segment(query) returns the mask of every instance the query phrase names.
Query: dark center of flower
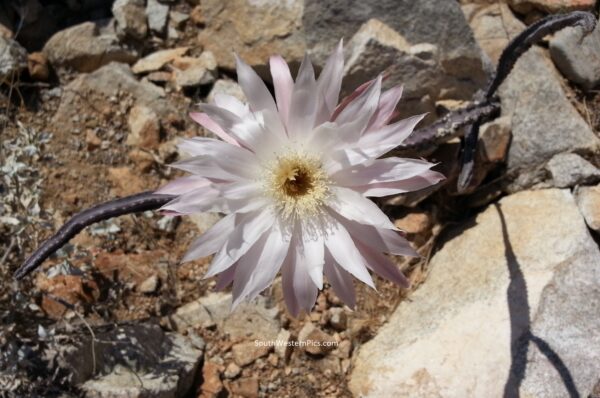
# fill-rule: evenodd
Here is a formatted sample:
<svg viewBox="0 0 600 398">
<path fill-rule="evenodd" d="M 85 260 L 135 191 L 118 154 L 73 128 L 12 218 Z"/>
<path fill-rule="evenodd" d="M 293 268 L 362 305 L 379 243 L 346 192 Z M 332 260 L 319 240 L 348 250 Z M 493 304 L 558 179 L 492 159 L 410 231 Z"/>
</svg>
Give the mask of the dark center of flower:
<svg viewBox="0 0 600 398">
<path fill-rule="evenodd" d="M 313 179 L 309 170 L 301 167 L 297 167 L 290 170 L 283 183 L 282 188 L 286 195 L 292 197 L 302 196 L 308 193 L 314 186 Z"/>
</svg>

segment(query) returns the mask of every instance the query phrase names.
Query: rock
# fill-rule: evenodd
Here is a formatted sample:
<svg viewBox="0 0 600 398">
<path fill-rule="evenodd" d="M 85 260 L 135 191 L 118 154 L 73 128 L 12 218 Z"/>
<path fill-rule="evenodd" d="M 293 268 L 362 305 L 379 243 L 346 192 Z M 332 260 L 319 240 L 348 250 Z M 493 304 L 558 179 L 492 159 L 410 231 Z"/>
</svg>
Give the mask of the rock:
<svg viewBox="0 0 600 398">
<path fill-rule="evenodd" d="M 222 370 L 222 365 L 211 361 L 209 361 L 204 364 L 202 371 L 203 377 L 203 382 L 201 388 L 203 394 L 202 396 L 212 397 L 216 397 L 223 389 L 223 384 L 220 378 L 220 374 Z"/>
<path fill-rule="evenodd" d="M 233 394 L 246 398 L 258 398 L 259 383 L 257 377 L 245 377 L 235 381 L 231 383 L 230 387 Z"/>
<path fill-rule="evenodd" d="M 54 319 L 60 319 L 66 312 L 69 308 L 60 301 L 73 305 L 94 303 L 100 297 L 100 292 L 97 285 L 94 281 L 85 279 L 81 276 L 77 275 L 58 275 L 51 278 L 47 278 L 43 276 L 37 277 L 36 284 L 38 288 L 45 293 L 42 297 L 41 307 L 47 315 Z"/>
<path fill-rule="evenodd" d="M 432 257 L 428 279 L 408 300 L 401 303 L 374 339 L 362 346 L 357 354 L 349 385 L 355 396 L 372 396 L 515 397 L 562 397 L 572 395 L 573 388 L 585 397 L 591 391 L 600 371 L 597 351 L 592 349 L 600 339 L 600 319 L 596 316 L 600 303 L 600 251 L 588 231 L 569 190 L 552 189 L 521 192 L 504 198 L 481 213 L 471 222 L 449 234 L 441 249 Z"/>
<path fill-rule="evenodd" d="M 106 280 L 124 285 L 130 283 L 134 285 L 139 286 L 145 283 L 154 276 L 159 280 L 167 278 L 167 265 L 166 261 L 168 257 L 167 253 L 162 250 L 147 250 L 136 253 L 129 253 L 125 254 L 121 252 L 102 252 L 95 258 L 94 265 L 97 270 Z"/>
<path fill-rule="evenodd" d="M 334 329 L 338 331 L 343 331 L 347 329 L 348 323 L 347 315 L 343 308 L 337 307 L 333 307 L 328 310 L 328 322 Z"/>
<path fill-rule="evenodd" d="M 133 50 L 122 47 L 114 33 L 102 32 L 99 24 L 91 22 L 86 22 L 60 31 L 53 35 L 46 43 L 42 51 L 54 67 L 64 67 L 71 68 L 80 72 L 91 72 L 111 62 L 134 63 L 137 58 L 137 53 Z"/>
<path fill-rule="evenodd" d="M 165 100 L 163 89 L 149 82 L 138 82 L 127 65 L 118 63 L 111 63 L 89 74 L 82 74 L 65 86 L 59 107 L 51 123 L 65 129 L 71 129 L 80 127 L 78 123 L 79 117 L 82 112 L 82 106 L 90 106 L 89 114 L 99 111 L 103 106 L 112 110 L 114 104 L 109 98 L 117 98 L 124 95 L 132 97 L 135 103 L 150 107 L 158 116 L 163 117 L 177 113 L 172 103 Z M 82 96 L 87 101 L 81 101 Z"/>
<path fill-rule="evenodd" d="M 380 21 L 372 18 L 362 26 L 349 42 L 345 49 L 346 53 L 345 76 L 344 84 L 348 87 L 356 87 L 385 71 L 389 76 L 384 85 L 389 87 L 402 82 L 404 86 L 403 97 L 402 116 L 434 111 L 434 99 L 438 98 L 441 87 L 443 73 L 440 66 L 437 47 L 431 44 L 422 44 L 412 47 L 405 38 Z M 422 97 L 426 97 L 429 101 L 423 105 Z"/>
<path fill-rule="evenodd" d="M 423 233 L 427 231 L 431 225 L 432 222 L 431 217 L 428 213 L 418 211 L 409 213 L 403 217 L 394 221 L 395 226 L 408 234 L 414 235 Z"/>
<path fill-rule="evenodd" d="M 44 81 L 48 80 L 50 72 L 49 73 L 48 61 L 45 55 L 41 52 L 35 52 L 28 55 L 28 60 L 27 64 L 30 77 L 35 80 Z"/>
<path fill-rule="evenodd" d="M 539 180 L 539 172 L 543 167 L 543 163 L 555 155 L 564 152 L 576 152 L 580 153 L 595 152 L 599 146 L 599 141 L 589 126 L 572 105 L 563 89 L 557 72 L 550 61 L 539 48 L 532 48 L 521 57 L 499 91 L 502 104 L 503 114 L 511 118 L 512 141 L 509 150 L 507 162 L 509 172 L 521 171 L 521 180 L 516 181 L 509 189 L 515 191 L 532 185 Z"/>
<path fill-rule="evenodd" d="M 563 13 L 578 10 L 592 10 L 594 6 L 594 0 L 507 0 L 508 4 L 518 12 L 524 14 L 530 13 L 533 9 L 549 13 Z"/>
<path fill-rule="evenodd" d="M 281 329 L 277 335 L 276 340 L 279 343 L 274 346 L 274 351 L 282 360 L 287 361 L 291 354 L 291 346 L 289 343 L 291 339 L 291 332 L 285 329 Z"/>
<path fill-rule="evenodd" d="M 124 166 L 125 167 L 112 167 L 108 169 L 108 179 L 115 189 L 115 194 L 118 196 L 127 196 L 142 192 L 148 189 L 145 181 L 128 167 Z"/>
<path fill-rule="evenodd" d="M 199 31 L 198 41 L 201 46 L 215 55 L 218 65 L 228 69 L 235 69 L 234 52 L 251 65 L 264 65 L 270 55 L 279 54 L 289 61 L 298 61 L 302 59 L 306 48 L 302 31 L 302 12 L 305 6 L 303 0 L 292 0 L 284 2 L 236 0 L 225 2 L 218 0 L 203 0 L 200 4 L 191 14 L 191 18 L 198 24 L 206 24 L 205 28 Z"/>
<path fill-rule="evenodd" d="M 152 53 L 137 61 L 132 67 L 132 71 L 137 74 L 160 70 L 163 66 L 177 58 L 186 54 L 189 49 L 188 47 L 178 47 L 178 48 L 162 50 Z"/>
<path fill-rule="evenodd" d="M 232 80 L 224 79 L 218 79 L 214 84 L 212 88 L 207 97 L 207 102 L 212 103 L 214 102 L 214 99 L 217 94 L 225 94 L 230 95 L 236 98 L 242 102 L 247 104 L 247 100 L 244 94 L 240 85 L 236 82 Z"/>
<path fill-rule="evenodd" d="M 232 352 L 233 358 L 236 364 L 243 367 L 252 363 L 257 359 L 266 356 L 270 352 L 272 347 L 267 344 L 263 341 L 251 341 L 236 344 L 232 346 Z"/>
<path fill-rule="evenodd" d="M 154 149 L 158 147 L 160 139 L 160 126 L 157 115 L 153 110 L 146 106 L 142 105 L 136 105 L 130 111 L 128 119 L 129 133 L 127 137 L 127 145 L 148 149 Z"/>
<path fill-rule="evenodd" d="M 21 71 L 27 68 L 27 52 L 19 43 L 14 40 L 0 36 L 0 83 L 11 82 L 16 80 Z"/>
<path fill-rule="evenodd" d="M 461 7 L 472 29 L 474 37 L 479 45 L 490 59 L 494 65 L 496 65 L 502 52 L 506 47 L 510 39 L 520 33 L 524 28 L 523 23 L 514 16 L 508 6 L 501 2 L 491 2 L 491 4 L 468 3 Z"/>
<path fill-rule="evenodd" d="M 151 294 L 156 292 L 159 286 L 160 282 L 160 280 L 157 275 L 152 275 L 141 283 L 138 287 L 138 291 L 145 294 Z"/>
<path fill-rule="evenodd" d="M 509 117 L 504 116 L 484 124 L 480 128 L 478 147 L 484 161 L 490 163 L 496 163 L 504 161 L 508 152 L 511 136 L 511 121 Z"/>
<path fill-rule="evenodd" d="M 135 164 L 136 171 L 144 173 L 149 171 L 154 163 L 154 158 L 152 154 L 146 151 L 138 149 L 132 149 L 128 154 L 129 159 Z"/>
<path fill-rule="evenodd" d="M 558 188 L 563 188 L 572 187 L 576 185 L 594 183 L 600 181 L 600 171 L 592 164 L 578 155 L 573 153 L 566 153 L 556 155 L 547 163 L 546 168 L 551 173 L 553 180 L 553 185 Z"/>
<path fill-rule="evenodd" d="M 589 227 L 595 231 L 600 231 L 600 184 L 595 186 L 582 186 L 577 188 L 575 192 L 575 199 L 580 211 Z"/>
<path fill-rule="evenodd" d="M 92 151 L 100 147 L 102 143 L 102 140 L 96 135 L 95 131 L 91 129 L 87 129 L 86 131 L 86 135 L 85 139 L 88 151 Z"/>
<path fill-rule="evenodd" d="M 78 378 L 86 380 L 81 386 L 86 397 L 103 398 L 139 398 L 151 396 L 156 397 L 179 397 L 185 395 L 192 386 L 198 365 L 203 353 L 186 337 L 172 333 L 164 333 L 158 325 L 138 324 L 129 326 L 122 326 L 106 332 L 96 332 L 96 341 L 93 346 L 95 357 L 91 354 L 91 337 L 70 355 L 73 360 L 72 367 L 79 370 Z M 101 374 L 93 378 L 93 359 L 96 359 L 96 368 Z"/>
<path fill-rule="evenodd" d="M 112 6 L 112 11 L 115 19 L 117 35 L 122 39 L 129 37 L 138 40 L 142 40 L 146 37 L 148 26 L 147 28 L 145 9 L 145 0 L 116 0 Z"/>
<path fill-rule="evenodd" d="M 203 303 L 201 299 L 188 303 L 178 308 L 175 313 L 170 317 L 176 331 L 183 332 L 188 329 L 197 327 L 208 328 L 214 326 L 215 322 L 211 315 Z"/>
<path fill-rule="evenodd" d="M 146 11 L 147 20 L 148 28 L 153 31 L 160 34 L 163 33 L 167 25 L 167 21 L 169 16 L 169 6 L 165 4 L 161 4 L 158 0 L 147 0 Z"/>
<path fill-rule="evenodd" d="M 408 0 L 389 0 L 379 1 L 375 4 L 357 0 L 340 0 L 332 1 L 306 0 L 304 8 L 303 23 L 307 40 L 307 47 L 312 49 L 315 59 L 321 64 L 340 38 L 352 37 L 364 23 L 373 18 L 378 20 L 398 33 L 412 46 L 425 43 L 436 46 L 439 62 L 446 77 L 446 85 L 440 93 L 442 98 L 456 98 L 464 96 L 470 99 L 472 93 L 486 82 L 487 77 L 486 68 L 482 61 L 482 54 L 475 41 L 472 33 L 457 2 L 441 0 L 412 1 Z M 407 77 L 394 83 L 410 84 Z M 444 20 L 445 24 L 430 24 L 437 20 Z M 422 55 L 431 54 L 430 48 Z M 394 62 L 385 66 L 391 67 Z"/>
<path fill-rule="evenodd" d="M 600 26 L 596 26 L 595 30 L 584 38 L 580 27 L 573 28 L 573 27 L 566 28 L 556 33 L 550 41 L 550 53 L 553 61 L 557 68 L 571 81 L 581 85 L 585 90 L 589 90 L 600 84 Z"/>
<path fill-rule="evenodd" d="M 232 362 L 226 367 L 226 368 L 223 374 L 225 378 L 231 379 L 235 378 L 240 374 L 242 370 L 236 363 Z"/>
<path fill-rule="evenodd" d="M 336 340 L 331 336 L 320 329 L 311 323 L 306 323 L 300 331 L 298 335 L 298 341 L 304 343 L 303 349 L 307 352 L 314 355 L 324 355 L 336 348 L 337 344 Z"/>
<path fill-rule="evenodd" d="M 169 25 L 177 29 L 182 27 L 187 20 L 189 20 L 190 16 L 189 14 L 176 11 L 171 11 L 169 14 Z"/>
<path fill-rule="evenodd" d="M 198 58 L 192 57 L 179 57 L 173 61 L 174 71 L 174 79 L 175 85 L 179 88 L 185 88 L 208 84 L 214 81 L 215 79 L 217 64 L 213 54 L 208 51 L 204 51 Z"/>
</svg>

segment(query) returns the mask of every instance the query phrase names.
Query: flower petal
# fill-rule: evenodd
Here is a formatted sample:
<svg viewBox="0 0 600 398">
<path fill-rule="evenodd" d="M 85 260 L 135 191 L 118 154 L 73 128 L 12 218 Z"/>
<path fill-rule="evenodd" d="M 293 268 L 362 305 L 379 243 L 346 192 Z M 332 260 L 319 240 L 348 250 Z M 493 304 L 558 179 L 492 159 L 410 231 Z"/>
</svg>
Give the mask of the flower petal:
<svg viewBox="0 0 600 398">
<path fill-rule="evenodd" d="M 204 278 L 208 278 L 222 272 L 239 260 L 272 225 L 274 222 L 274 217 L 267 208 L 262 210 L 248 213 L 239 218 L 234 229 L 226 243 L 215 256 Z"/>
<path fill-rule="evenodd" d="M 273 112 L 278 112 L 273 97 L 262 80 L 254 70 L 235 54 L 236 64 L 236 69 L 239 83 L 249 103 L 251 110 L 255 112 L 265 109 L 271 110 Z"/>
<path fill-rule="evenodd" d="M 325 254 L 325 259 L 324 272 L 327 279 L 337 296 L 350 308 L 354 309 L 356 305 L 356 300 L 355 291 L 351 275 L 347 272 L 338 264 L 336 262 L 328 249 Z"/>
<path fill-rule="evenodd" d="M 284 59 L 280 56 L 270 56 L 270 69 L 274 84 L 275 94 L 278 110 L 283 124 L 287 126 L 294 83 L 288 66 Z"/>
<path fill-rule="evenodd" d="M 374 250 L 370 247 L 357 241 L 357 246 L 366 263 L 367 267 L 369 268 L 380 276 L 393 282 L 404 288 L 410 288 L 410 282 L 392 261 L 382 254 Z"/>
<path fill-rule="evenodd" d="M 249 107 L 234 96 L 223 93 L 217 93 L 214 98 L 214 103 L 221 108 L 226 109 L 230 111 L 239 117 L 245 117 L 249 112 Z"/>
<path fill-rule="evenodd" d="M 428 170 L 418 175 L 403 180 L 384 182 L 352 187 L 355 190 L 365 196 L 374 197 L 379 197 L 399 194 L 403 193 L 416 191 L 431 187 L 447 178 L 439 172 Z"/>
<path fill-rule="evenodd" d="M 344 67 L 343 46 L 343 38 L 328 59 L 317 81 L 317 87 L 319 103 L 316 120 L 316 126 L 330 120 L 338 101 L 341 88 Z"/>
<path fill-rule="evenodd" d="M 240 144 L 234 137 L 223 130 L 219 124 L 210 118 L 207 114 L 199 112 L 193 112 L 189 114 L 191 118 L 202 126 L 216 135 L 223 140 L 233 145 L 240 146 Z"/>
<path fill-rule="evenodd" d="M 192 175 L 178 178 L 168 183 L 154 192 L 156 194 L 181 195 L 203 187 L 207 187 L 211 185 L 211 180 L 201 176 Z"/>
<path fill-rule="evenodd" d="M 386 158 L 373 160 L 344 169 L 330 176 L 337 184 L 349 187 L 366 185 L 376 183 L 404 180 L 422 174 L 428 170 L 436 164 L 417 159 L 401 158 Z"/>
<path fill-rule="evenodd" d="M 251 300 L 272 283 L 284 260 L 287 255 L 290 242 L 284 238 L 283 233 L 276 222 L 270 230 L 264 234 L 248 252 L 239 259 L 233 283 L 233 302 L 232 307 L 236 307 L 242 300 Z"/>
<path fill-rule="evenodd" d="M 216 283 L 215 288 L 216 291 L 220 291 L 224 289 L 233 282 L 234 277 L 237 267 L 237 263 L 231 266 L 224 271 L 222 273 L 218 274 Z"/>
<path fill-rule="evenodd" d="M 182 262 L 190 261 L 205 257 L 215 253 L 224 245 L 235 226 L 235 214 L 230 214 L 220 220 L 214 225 L 206 231 L 189 246 L 188 250 L 184 256 Z"/>
<path fill-rule="evenodd" d="M 336 220 L 332 219 L 332 223 L 329 227 L 325 236 L 325 244 L 329 252 L 337 263 L 347 271 L 363 282 L 375 289 L 373 282 L 365 265 L 361 255 L 356 247 L 352 238 L 345 228 Z"/>
<path fill-rule="evenodd" d="M 403 90 L 403 86 L 397 86 L 382 93 L 380 98 L 378 107 L 375 113 L 369 123 L 367 130 L 376 130 L 387 124 L 394 113 L 394 111 L 402 95 Z"/>
<path fill-rule="evenodd" d="M 304 136 L 311 132 L 314 126 L 317 108 L 317 103 L 316 84 L 313 67 L 307 55 L 306 55 L 302 61 L 294 87 L 291 100 L 291 104 L 288 122 L 288 135 L 292 138 L 299 138 Z"/>
<path fill-rule="evenodd" d="M 381 228 L 397 230 L 396 228 L 386 215 L 370 200 L 366 198 L 359 193 L 351 189 L 337 186 L 333 186 L 329 188 L 331 193 L 331 198 L 327 204 L 332 210 L 346 218 L 363 224 L 372 225 Z"/>
<path fill-rule="evenodd" d="M 348 105 L 339 115 L 334 121 L 339 125 L 350 123 L 353 127 L 354 133 L 352 138 L 356 140 L 361 136 L 368 125 L 378 106 L 381 90 L 382 76 L 380 75 L 367 89 L 350 103 Z"/>
<path fill-rule="evenodd" d="M 309 275 L 318 289 L 322 289 L 323 283 L 324 246 L 324 243 L 321 237 L 311 233 L 305 226 L 301 227 L 295 232 L 299 234 L 298 244 L 295 245 L 296 253 L 296 261 L 303 267 L 305 267 Z"/>
</svg>

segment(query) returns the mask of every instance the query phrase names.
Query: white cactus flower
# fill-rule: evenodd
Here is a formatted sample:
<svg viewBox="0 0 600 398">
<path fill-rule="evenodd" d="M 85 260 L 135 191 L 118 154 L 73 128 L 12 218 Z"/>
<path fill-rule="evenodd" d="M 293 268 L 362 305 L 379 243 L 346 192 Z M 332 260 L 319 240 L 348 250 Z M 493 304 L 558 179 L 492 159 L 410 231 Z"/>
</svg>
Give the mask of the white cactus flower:
<svg viewBox="0 0 600 398">
<path fill-rule="evenodd" d="M 412 256 L 416 254 L 385 214 L 368 197 L 378 197 L 423 189 L 445 178 L 430 169 L 434 164 L 421 160 L 391 157 L 378 159 L 403 141 L 423 117 L 419 115 L 390 124 L 402 92 L 399 86 L 381 93 L 382 77 L 363 85 L 342 104 L 338 104 L 344 66 L 341 41 L 316 80 L 310 60 L 305 56 L 294 83 L 287 63 L 279 56 L 270 57 L 270 68 L 274 85 L 275 99 L 252 68 L 237 58 L 238 80 L 248 100 L 246 105 L 230 95 L 217 95 L 213 104 L 200 104 L 201 113 L 192 113 L 191 117 L 223 140 L 200 137 L 183 140 L 179 148 L 192 156 L 172 165 L 191 174 L 168 184 L 156 192 L 178 195 L 162 209 L 177 214 L 204 212 L 222 212 L 226 216 L 193 242 L 183 261 L 188 261 L 215 254 L 206 277 L 218 275 L 217 288 L 224 288 L 233 282 L 233 306 L 253 298 L 270 285 L 281 269 L 284 297 L 289 310 L 295 317 L 301 310 L 310 311 L 323 284 L 323 275 L 339 297 L 350 307 L 356 306 L 352 276 L 374 288 L 369 270 L 402 286 L 408 286 L 408 280 L 383 253 Z"/>
</svg>

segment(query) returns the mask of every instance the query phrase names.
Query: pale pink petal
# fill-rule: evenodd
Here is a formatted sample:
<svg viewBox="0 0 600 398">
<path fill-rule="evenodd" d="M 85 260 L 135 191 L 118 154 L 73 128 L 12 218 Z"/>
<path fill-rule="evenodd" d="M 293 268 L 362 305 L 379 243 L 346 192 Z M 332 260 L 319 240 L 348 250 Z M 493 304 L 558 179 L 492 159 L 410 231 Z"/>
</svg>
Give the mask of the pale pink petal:
<svg viewBox="0 0 600 398">
<path fill-rule="evenodd" d="M 325 235 L 325 245 L 335 261 L 347 271 L 366 284 L 374 288 L 374 284 L 361 256 L 352 238 L 345 228 L 338 222 L 332 218 Z"/>
<path fill-rule="evenodd" d="M 316 83 L 314 75 L 314 70 L 308 56 L 305 56 L 300 67 L 293 91 L 289 116 L 287 127 L 288 127 L 288 135 L 293 138 L 297 138 L 307 136 L 312 130 L 314 126 L 317 108 L 317 102 Z"/>
<path fill-rule="evenodd" d="M 270 69 L 273 80 L 273 82 L 278 110 L 283 124 L 287 126 L 293 89 L 294 84 L 288 65 L 282 57 L 277 55 L 277 56 L 270 56 Z"/>
<path fill-rule="evenodd" d="M 401 158 L 386 158 L 384 159 L 377 159 L 347 168 L 340 171 L 331 176 L 332 180 L 340 185 L 349 187 L 365 185 L 376 183 L 404 180 L 422 174 L 428 170 L 436 164 L 417 159 Z"/>
<path fill-rule="evenodd" d="M 296 251 L 296 262 L 306 269 L 311 278 L 318 289 L 322 289 L 323 281 L 324 246 L 324 242 L 322 238 L 309 230 L 306 225 L 303 228 L 301 225 L 297 232 L 300 237 L 298 240 L 299 244 L 295 245 Z"/>
<path fill-rule="evenodd" d="M 351 127 L 352 139 L 358 140 L 367 127 L 378 106 L 381 89 L 381 83 L 382 79 L 381 74 L 369 88 L 350 103 L 339 115 L 336 119 L 335 122 L 339 125 L 349 124 Z"/>
<path fill-rule="evenodd" d="M 223 140 L 233 145 L 240 146 L 240 143 L 231 135 L 227 133 L 220 127 L 218 123 L 211 119 L 207 114 L 198 112 L 193 112 L 189 114 L 191 118 L 202 126 L 216 135 Z"/>
<path fill-rule="evenodd" d="M 276 223 L 246 254 L 240 258 L 234 279 L 233 288 L 233 302 L 232 306 L 235 308 L 241 300 L 251 300 L 272 283 L 282 264 L 288 252 L 290 241 L 285 239 L 281 230 Z"/>
<path fill-rule="evenodd" d="M 418 257 L 419 255 L 410 245 L 409 243 L 399 232 L 387 229 L 380 229 L 370 225 L 366 225 L 351 221 L 337 215 L 336 218 L 347 230 L 355 241 L 359 241 L 381 252 L 405 256 Z"/>
<path fill-rule="evenodd" d="M 235 226 L 235 214 L 231 214 L 226 216 L 206 231 L 189 246 L 188 250 L 184 256 L 182 262 L 192 261 L 215 253 L 224 245 Z"/>
<path fill-rule="evenodd" d="M 324 273 L 335 293 L 347 306 L 354 309 L 356 305 L 356 299 L 355 292 L 351 275 L 338 264 L 336 262 L 330 252 L 326 249 L 325 258 Z"/>
<path fill-rule="evenodd" d="M 295 277 L 295 251 L 291 244 L 291 246 L 281 268 L 282 276 L 282 288 L 285 302 L 289 312 L 292 316 L 297 317 L 300 311 L 300 306 L 296 297 L 296 292 L 294 287 Z M 308 288 L 317 291 L 317 289 L 309 279 L 309 282 Z M 315 295 L 315 301 L 316 299 L 316 293 Z"/>
<path fill-rule="evenodd" d="M 382 93 L 379 102 L 377 110 L 371 119 L 367 128 L 367 130 L 376 130 L 388 123 L 393 116 L 395 109 L 402 95 L 403 90 L 403 86 L 397 86 Z"/>
<path fill-rule="evenodd" d="M 187 139 L 180 139 L 177 146 L 179 150 L 192 156 L 209 156 L 215 158 L 219 158 L 225 156 L 232 156 L 248 164 L 256 163 L 255 155 L 250 151 L 244 148 L 237 146 L 215 139 L 204 137 L 195 137 Z"/>
<path fill-rule="evenodd" d="M 217 279 L 216 284 L 214 288 L 216 291 L 220 291 L 224 289 L 232 283 L 234 279 L 235 272 L 237 267 L 237 263 L 231 266 L 221 273 L 217 275 Z"/>
<path fill-rule="evenodd" d="M 177 195 L 181 195 L 200 188 L 209 186 L 212 182 L 207 178 L 200 176 L 192 175 L 178 178 L 168 183 L 162 187 L 153 192 L 159 194 Z"/>
<path fill-rule="evenodd" d="M 273 224 L 275 220 L 269 209 L 262 210 L 249 213 L 244 215 L 237 220 L 236 227 L 229 237 L 226 244 L 215 256 L 204 278 L 208 278 L 222 272 L 240 259 L 254 244 Z"/>
<path fill-rule="evenodd" d="M 239 83 L 248 101 L 252 111 L 260 111 L 264 109 L 268 109 L 274 112 L 277 112 L 277 108 L 273 97 L 263 81 L 254 70 L 236 55 L 236 69 Z"/>
<path fill-rule="evenodd" d="M 355 190 L 365 196 L 374 197 L 379 197 L 399 194 L 403 193 L 416 191 L 430 187 L 446 179 L 444 175 L 438 172 L 429 170 L 416 176 L 403 180 L 388 182 L 376 183 L 360 186 L 351 187 Z"/>
<path fill-rule="evenodd" d="M 379 252 L 364 244 L 357 242 L 357 246 L 366 263 L 367 267 L 382 277 L 395 283 L 404 288 L 410 288 L 410 282 L 392 261 Z"/>
<path fill-rule="evenodd" d="M 416 126 L 426 115 L 422 114 L 403 119 L 391 125 L 387 125 L 378 130 L 370 130 L 366 132 L 357 143 L 357 146 L 367 153 L 372 158 L 377 158 L 391 150 L 402 143 L 413 131 Z"/>
<path fill-rule="evenodd" d="M 251 149 L 253 148 L 252 144 L 256 138 L 257 132 L 253 129 L 249 129 L 249 124 L 244 122 L 246 119 L 241 118 L 232 112 L 214 105 L 208 104 L 199 104 L 198 107 L 222 128 L 221 129 L 231 136 L 242 145 Z"/>
<path fill-rule="evenodd" d="M 335 121 L 341 112 L 355 99 L 360 95 L 366 91 L 375 81 L 375 78 L 362 84 L 358 87 L 349 95 L 343 98 L 339 105 L 335 109 L 333 114 L 330 120 Z"/>
<path fill-rule="evenodd" d="M 240 117 L 243 117 L 249 113 L 249 107 L 243 103 L 235 97 L 224 93 L 217 93 L 214 98 L 214 103 L 220 107 L 228 110 Z"/>
<path fill-rule="evenodd" d="M 211 211 L 215 206 L 219 208 L 222 201 L 217 190 L 210 186 L 202 187 L 179 196 L 166 204 L 159 209 L 162 211 L 172 211 L 181 214 L 191 214 L 193 213 Z"/>
<path fill-rule="evenodd" d="M 318 294 L 318 289 L 317 287 L 308 273 L 305 266 L 299 262 L 298 256 L 294 256 L 293 264 L 293 290 L 300 310 L 304 310 L 308 314 L 314 305 Z"/>
<path fill-rule="evenodd" d="M 330 187 L 331 197 L 327 204 L 329 208 L 346 218 L 363 224 L 367 224 L 386 229 L 397 229 L 394 225 L 384 213 L 370 200 L 366 198 L 359 193 L 351 189 L 337 186 Z"/>
<path fill-rule="evenodd" d="M 317 86 L 319 103 L 315 125 L 318 125 L 330 120 L 338 101 L 341 88 L 344 67 L 343 46 L 343 40 L 340 40 L 337 47 L 328 59 L 317 81 Z"/>
</svg>

